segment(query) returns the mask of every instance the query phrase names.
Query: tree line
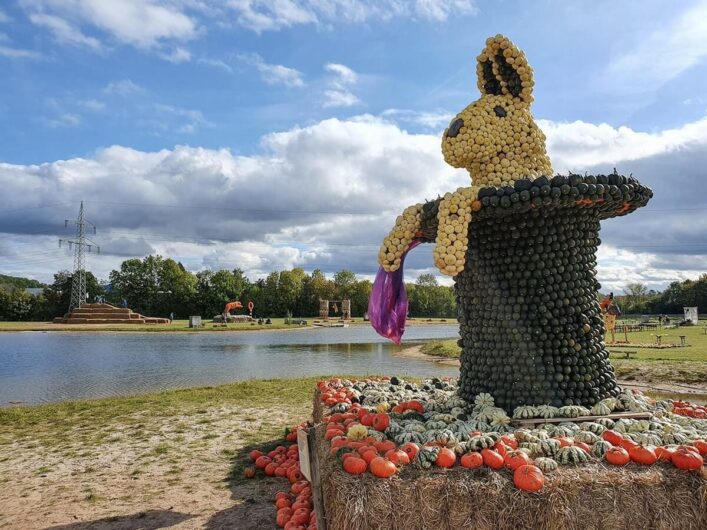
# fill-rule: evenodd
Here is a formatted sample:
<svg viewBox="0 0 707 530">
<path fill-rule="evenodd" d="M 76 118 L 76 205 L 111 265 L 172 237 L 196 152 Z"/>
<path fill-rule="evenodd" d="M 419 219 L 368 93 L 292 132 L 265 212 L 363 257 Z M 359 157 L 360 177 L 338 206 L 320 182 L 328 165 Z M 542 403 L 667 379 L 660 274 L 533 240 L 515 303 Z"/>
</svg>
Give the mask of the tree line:
<svg viewBox="0 0 707 530">
<path fill-rule="evenodd" d="M 255 303 L 254 315 L 265 317 L 310 317 L 318 315 L 320 299 L 333 300 L 351 299 L 352 316 L 361 318 L 366 312 L 372 284 L 369 280 L 358 278 L 352 271 L 342 270 L 328 277 L 318 268 L 309 274 L 300 268 L 272 272 L 264 278 L 252 282 L 240 269 L 190 272 L 179 262 L 157 255 L 123 261 L 118 269 L 111 271 L 108 282 L 101 282 L 90 272 L 85 273 L 89 302 L 102 295 L 106 302 L 121 306 L 124 300 L 131 309 L 150 316 L 185 318 L 189 315 L 202 315 L 205 319 L 220 314 L 228 301 L 240 300 L 246 308 L 249 301 Z M 67 312 L 70 300 L 72 272 L 60 271 L 54 275 L 54 282 L 44 288 L 41 296 L 32 296 L 23 289 L 37 285 L 37 281 L 11 277 L 0 277 L 0 320 L 50 320 Z M 614 293 L 623 314 L 681 314 L 685 306 L 696 306 L 707 312 L 707 273 L 697 279 L 673 282 L 662 292 L 648 290 L 643 283 L 629 283 L 622 293 Z M 440 285 L 433 274 L 421 274 L 415 282 L 406 284 L 410 315 L 419 318 L 435 317 L 454 318 L 456 314 L 456 303 L 452 288 Z"/>
<path fill-rule="evenodd" d="M 672 282 L 666 289 L 661 292 L 650 290 L 643 283 L 629 283 L 622 294 L 615 293 L 615 298 L 623 314 L 683 314 L 683 307 L 699 307 L 703 312 L 707 312 L 707 274 L 703 274 L 696 280 L 689 280 Z"/>
<path fill-rule="evenodd" d="M 249 301 L 253 301 L 255 317 L 311 317 L 319 314 L 319 299 L 332 300 L 350 299 L 352 316 L 361 318 L 367 310 L 372 284 L 370 280 L 358 278 L 352 271 L 342 270 L 328 277 L 320 270 L 316 269 L 309 274 L 300 268 L 272 272 L 264 278 L 252 282 L 240 269 L 228 270 L 206 270 L 193 273 L 176 260 L 153 254 L 142 259 L 130 259 L 123 261 L 118 269 L 111 271 L 107 282 L 101 282 L 90 272 L 85 272 L 88 301 L 92 302 L 101 297 L 107 302 L 121 307 L 124 302 L 135 311 L 150 316 L 185 318 L 189 315 L 200 315 L 207 319 L 223 312 L 225 303 L 239 299 L 246 310 Z M 40 296 L 32 296 L 18 285 L 0 284 L 0 320 L 30 320 L 45 321 L 64 314 L 68 310 L 73 276 L 70 271 L 60 271 L 54 275 L 53 283 L 45 287 Z M 413 283 L 407 284 L 410 315 L 417 317 L 456 317 L 456 306 L 452 288 L 439 285 L 433 274 L 423 274 Z M 341 316 L 341 304 L 337 304 L 338 313 L 331 316 Z"/>
</svg>

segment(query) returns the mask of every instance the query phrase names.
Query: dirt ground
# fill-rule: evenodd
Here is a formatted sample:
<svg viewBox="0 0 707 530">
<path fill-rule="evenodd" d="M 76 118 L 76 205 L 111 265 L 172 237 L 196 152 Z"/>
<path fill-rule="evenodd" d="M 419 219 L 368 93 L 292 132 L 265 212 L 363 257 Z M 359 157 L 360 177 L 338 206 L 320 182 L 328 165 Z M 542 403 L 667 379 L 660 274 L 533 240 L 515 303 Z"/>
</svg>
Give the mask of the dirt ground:
<svg viewBox="0 0 707 530">
<path fill-rule="evenodd" d="M 102 530 L 129 529 L 151 530 L 160 528 L 185 529 L 275 529 L 274 493 L 285 488 L 286 481 L 280 478 L 228 479 L 234 461 L 248 442 L 250 433 L 277 430 L 296 422 L 290 412 L 268 410 L 266 425 L 259 419 L 266 416 L 262 410 L 234 409 L 223 407 L 205 410 L 189 416 L 169 417 L 157 421 L 152 418 L 120 425 L 109 425 L 101 428 L 102 442 L 91 445 L 78 429 L 50 447 L 28 437 L 0 447 L 0 529 Z"/>
</svg>

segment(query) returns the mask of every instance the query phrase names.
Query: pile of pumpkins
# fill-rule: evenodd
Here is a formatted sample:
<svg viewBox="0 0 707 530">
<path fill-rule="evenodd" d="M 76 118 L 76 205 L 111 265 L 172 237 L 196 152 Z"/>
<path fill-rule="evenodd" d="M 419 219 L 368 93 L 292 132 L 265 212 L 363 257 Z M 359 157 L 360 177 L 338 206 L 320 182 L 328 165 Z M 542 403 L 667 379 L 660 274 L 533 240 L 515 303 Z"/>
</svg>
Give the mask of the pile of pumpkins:
<svg viewBox="0 0 707 530">
<path fill-rule="evenodd" d="M 249 457 L 253 464 L 244 469 L 244 478 L 251 478 L 255 477 L 259 468 L 266 476 L 282 477 L 287 479 L 290 484 L 289 491 L 281 491 L 276 494 L 274 500 L 276 511 L 276 525 L 287 530 L 317 530 L 317 520 L 312 504 L 312 491 L 311 486 L 300 470 L 298 446 L 296 442 L 289 445 L 279 445 L 267 453 L 256 450 L 251 451 Z M 297 429 L 306 428 L 306 423 L 291 427 L 285 438 L 287 442 L 295 442 L 297 438 Z"/>
<path fill-rule="evenodd" d="M 325 438 L 330 444 L 331 455 L 338 459 L 346 472 L 355 475 L 369 474 L 382 479 L 391 478 L 407 464 L 419 469 L 460 467 L 471 468 L 487 467 L 495 470 L 508 469 L 513 472 L 513 483 L 521 490 L 535 492 L 543 487 L 545 476 L 561 466 L 603 461 L 616 467 L 629 464 L 648 465 L 664 462 L 684 470 L 702 470 L 707 449 L 707 420 L 673 412 L 689 409 L 689 403 L 665 401 L 656 402 L 639 393 L 621 392 L 615 397 L 602 400 L 589 409 L 579 406 L 523 406 L 515 408 L 511 417 L 494 404 L 493 395 L 479 394 L 471 404 L 460 398 L 455 381 L 435 379 L 415 383 L 392 377 L 354 381 L 335 378 L 317 383 L 324 409 Z M 594 421 L 572 421 L 582 416 L 592 415 L 601 416 L 620 411 L 651 412 L 650 420 L 598 418 Z M 561 423 L 546 423 L 535 429 L 517 428 L 510 424 L 513 419 L 566 417 Z M 702 407 L 692 405 L 692 410 L 700 411 Z"/>
</svg>

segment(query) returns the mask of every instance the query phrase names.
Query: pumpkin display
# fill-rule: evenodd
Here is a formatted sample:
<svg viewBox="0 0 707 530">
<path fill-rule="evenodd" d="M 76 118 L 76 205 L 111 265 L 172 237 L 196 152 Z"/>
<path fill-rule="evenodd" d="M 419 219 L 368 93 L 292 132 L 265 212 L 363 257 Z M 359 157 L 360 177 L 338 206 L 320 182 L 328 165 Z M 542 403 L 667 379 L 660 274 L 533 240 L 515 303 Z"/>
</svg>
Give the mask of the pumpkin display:
<svg viewBox="0 0 707 530">
<path fill-rule="evenodd" d="M 438 467 L 449 468 L 453 467 L 456 462 L 456 456 L 455 452 L 448 448 L 443 447 L 439 449 L 435 463 Z"/>
<path fill-rule="evenodd" d="M 620 393 L 604 342 L 604 324 L 597 299 L 596 258 L 600 221 L 632 212 L 650 201 L 653 192 L 634 178 L 621 175 L 553 175 L 544 136 L 531 115 L 533 72 L 523 52 L 506 37 L 499 35 L 489 38 L 477 61 L 477 84 L 482 96 L 453 117 L 441 140 L 445 162 L 468 171 L 473 185 L 448 193 L 436 200 L 407 208 L 383 243 L 378 258 L 384 273 L 399 269 L 406 251 L 417 242 L 434 242 L 433 261 L 442 273 L 454 277 L 461 336 L 459 395 L 470 403 L 481 394 L 491 397 L 491 405 L 522 417 L 534 411 L 532 407 L 551 406 L 558 409 L 536 409 L 547 418 L 556 411 L 567 418 L 590 414 L 589 408 Z M 507 416 L 497 415 L 487 421 L 505 429 Z M 606 401 L 596 409 L 604 412 L 612 407 Z M 391 331 L 381 326 L 382 335 Z"/>
<path fill-rule="evenodd" d="M 630 461 L 630 457 L 628 451 L 621 447 L 610 447 L 605 453 L 604 457 L 607 462 L 613 465 L 618 466 L 624 466 Z"/>
<path fill-rule="evenodd" d="M 671 461 L 676 468 L 683 470 L 696 470 L 701 469 L 704 464 L 702 456 L 686 446 L 679 446 L 672 455 Z"/>
<path fill-rule="evenodd" d="M 480 468 L 483 464 L 483 458 L 481 454 L 477 452 L 468 452 L 461 457 L 460 462 L 461 466 L 470 469 Z"/>
<path fill-rule="evenodd" d="M 547 457 L 537 457 L 532 463 L 539 468 L 543 473 L 548 473 L 557 470 L 558 464 L 554 459 Z"/>
<path fill-rule="evenodd" d="M 587 452 L 579 447 L 573 445 L 569 446 L 563 447 L 557 452 L 556 457 L 557 462 L 561 464 L 579 465 L 588 462 L 589 456 Z"/>
<path fill-rule="evenodd" d="M 643 446 L 639 445 L 639 446 L 629 449 L 629 455 L 631 460 L 639 464 L 646 465 L 650 465 L 655 464 L 658 458 L 656 454 L 654 448 L 647 446 Z"/>
<path fill-rule="evenodd" d="M 252 466 L 249 466 L 244 468 L 243 474 L 244 478 L 250 479 L 255 477 L 256 475 L 256 468 Z"/>
<path fill-rule="evenodd" d="M 539 491 L 544 486 L 544 476 L 542 471 L 537 466 L 529 464 L 518 466 L 518 468 L 513 472 L 513 480 L 516 487 L 524 491 L 533 492 Z"/>
<path fill-rule="evenodd" d="M 491 449 L 482 449 L 481 454 L 484 465 L 492 469 L 497 470 L 504 468 L 504 457 L 497 452 Z"/>
<path fill-rule="evenodd" d="M 369 465 L 371 473 L 375 476 L 381 478 L 388 478 L 396 473 L 397 469 L 394 463 L 390 461 L 383 457 L 378 456 L 372 459 Z"/>
</svg>

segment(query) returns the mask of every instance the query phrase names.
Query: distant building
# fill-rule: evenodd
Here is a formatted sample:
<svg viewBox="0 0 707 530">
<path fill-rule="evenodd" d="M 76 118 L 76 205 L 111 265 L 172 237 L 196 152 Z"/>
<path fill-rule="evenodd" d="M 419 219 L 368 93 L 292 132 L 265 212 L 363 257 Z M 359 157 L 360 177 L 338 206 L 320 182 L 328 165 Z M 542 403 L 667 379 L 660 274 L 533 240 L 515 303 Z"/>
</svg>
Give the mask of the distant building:
<svg viewBox="0 0 707 530">
<path fill-rule="evenodd" d="M 32 296 L 37 297 L 42 295 L 45 288 L 44 287 L 41 287 L 37 288 L 26 288 L 23 290 Z"/>
</svg>

